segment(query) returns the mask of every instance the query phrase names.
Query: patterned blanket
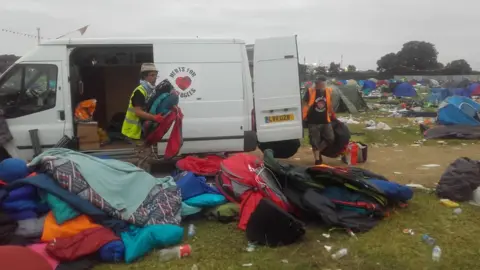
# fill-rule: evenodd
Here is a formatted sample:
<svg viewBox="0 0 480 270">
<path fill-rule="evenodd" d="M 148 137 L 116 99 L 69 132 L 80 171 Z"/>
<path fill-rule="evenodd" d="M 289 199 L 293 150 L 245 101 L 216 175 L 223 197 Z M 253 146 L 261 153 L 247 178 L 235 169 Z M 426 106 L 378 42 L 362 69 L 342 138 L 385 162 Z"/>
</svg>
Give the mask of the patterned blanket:
<svg viewBox="0 0 480 270">
<path fill-rule="evenodd" d="M 165 189 L 160 185 L 154 186 L 141 205 L 130 217 L 124 217 L 121 211 L 114 208 L 107 202 L 96 192 L 92 189 L 77 168 L 75 163 L 67 159 L 59 159 L 44 161 L 42 164 L 42 170 L 56 180 L 61 187 L 71 192 L 88 201 L 112 217 L 123 220 L 136 225 L 141 226 L 157 224 L 173 224 L 178 225 L 181 221 L 180 213 L 182 200 L 180 191 L 176 187 Z"/>
</svg>

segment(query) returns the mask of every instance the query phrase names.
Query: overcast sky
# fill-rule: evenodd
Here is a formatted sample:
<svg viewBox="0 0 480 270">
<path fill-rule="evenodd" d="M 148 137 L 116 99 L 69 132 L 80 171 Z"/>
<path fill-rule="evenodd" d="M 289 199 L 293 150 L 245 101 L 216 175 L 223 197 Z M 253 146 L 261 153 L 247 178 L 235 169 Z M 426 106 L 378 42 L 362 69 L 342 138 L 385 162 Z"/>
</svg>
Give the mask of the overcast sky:
<svg viewBox="0 0 480 270">
<path fill-rule="evenodd" d="M 362 69 L 375 69 L 377 60 L 384 54 L 398 51 L 405 42 L 412 40 L 420 40 L 434 43 L 439 51 L 439 60 L 444 63 L 457 59 L 464 58 L 476 69 L 480 69 L 480 38 L 478 26 L 479 0 L 277 0 L 168 0 L 139 0 L 135 1 L 119 0 L 84 0 L 80 1 L 64 0 L 0 0 L 0 28 L 31 34 L 36 34 L 36 27 L 41 27 L 41 36 L 53 38 L 90 23 L 90 27 L 84 37 L 158 36 L 163 37 L 219 37 L 238 38 L 250 43 L 257 38 L 297 34 L 299 39 L 299 50 L 301 61 L 306 58 L 307 63 L 319 62 L 327 64 L 333 61 L 339 62 L 343 53 L 343 65 L 353 64 Z M 35 46 L 37 40 L 0 31 L 0 54 L 9 53 L 21 55 Z M 79 37 L 78 32 L 68 36 Z"/>
</svg>

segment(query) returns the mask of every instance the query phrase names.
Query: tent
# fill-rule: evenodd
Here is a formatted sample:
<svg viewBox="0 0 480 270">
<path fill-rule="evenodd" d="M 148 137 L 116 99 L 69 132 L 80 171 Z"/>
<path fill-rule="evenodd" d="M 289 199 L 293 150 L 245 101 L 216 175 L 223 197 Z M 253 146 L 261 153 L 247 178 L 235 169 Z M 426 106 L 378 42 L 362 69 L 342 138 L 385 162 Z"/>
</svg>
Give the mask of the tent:
<svg viewBox="0 0 480 270">
<path fill-rule="evenodd" d="M 480 83 L 473 83 L 467 88 L 469 93 L 470 93 L 470 96 L 480 96 Z"/>
<path fill-rule="evenodd" d="M 458 96 L 471 97 L 470 92 L 469 93 L 468 89 L 462 88 L 451 88 L 449 89 L 450 95 L 454 96 L 452 95 Z"/>
<path fill-rule="evenodd" d="M 361 95 L 359 91 L 357 86 L 345 85 L 340 86 L 332 86 L 332 104 L 334 108 L 335 112 L 343 112 L 356 113 L 367 108 L 367 105 Z"/>
<path fill-rule="evenodd" d="M 480 125 L 480 122 L 478 114 L 480 110 L 480 105 L 469 98 L 460 96 L 453 96 L 448 98 L 439 106 L 438 113 L 438 119 L 439 124 L 446 125 L 466 125 L 475 126 Z"/>
<path fill-rule="evenodd" d="M 397 96 L 398 97 L 412 97 L 416 96 L 416 91 L 414 87 L 409 83 L 407 81 L 396 86 L 393 90 L 393 95 Z"/>
<path fill-rule="evenodd" d="M 439 104 L 447 98 L 450 94 L 449 90 L 445 88 L 432 88 L 430 93 L 428 97 L 427 98 L 427 102 L 434 104 Z"/>
<path fill-rule="evenodd" d="M 370 93 L 371 91 L 376 89 L 376 82 L 369 80 L 368 80 L 364 81 L 364 82 L 362 90 L 366 95 Z"/>
</svg>

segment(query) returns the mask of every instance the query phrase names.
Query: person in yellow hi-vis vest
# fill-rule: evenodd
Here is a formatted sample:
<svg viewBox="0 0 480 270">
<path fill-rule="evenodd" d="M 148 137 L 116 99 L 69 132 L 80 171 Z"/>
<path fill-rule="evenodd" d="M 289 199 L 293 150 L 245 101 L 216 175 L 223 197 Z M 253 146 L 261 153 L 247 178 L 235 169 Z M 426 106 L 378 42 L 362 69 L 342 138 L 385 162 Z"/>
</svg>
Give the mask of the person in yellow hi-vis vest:
<svg viewBox="0 0 480 270">
<path fill-rule="evenodd" d="M 332 120 L 336 119 L 335 113 L 331 101 L 332 89 L 325 87 L 326 78 L 322 76 L 315 79 L 315 87 L 309 88 L 303 98 L 303 106 L 302 115 L 303 121 L 305 121 L 308 127 L 309 140 L 312 147 L 312 151 L 314 156 L 315 165 L 319 165 L 323 163 L 321 153 L 328 145 L 333 143 L 335 139 L 334 131 L 331 125 Z"/>
<path fill-rule="evenodd" d="M 129 139 L 136 141 L 137 146 L 135 150 L 139 159 L 139 163 L 148 166 L 142 168 L 148 171 L 149 167 L 148 160 L 152 153 L 152 147 L 145 147 L 140 140 L 142 137 L 142 121 L 149 120 L 160 123 L 163 119 L 163 115 L 154 115 L 147 112 L 147 105 L 148 99 L 154 95 L 155 91 L 155 83 L 158 75 L 158 71 L 153 63 L 143 63 L 140 72 L 141 79 L 139 85 L 135 88 L 130 97 L 126 114 L 122 127 L 122 134 Z"/>
</svg>

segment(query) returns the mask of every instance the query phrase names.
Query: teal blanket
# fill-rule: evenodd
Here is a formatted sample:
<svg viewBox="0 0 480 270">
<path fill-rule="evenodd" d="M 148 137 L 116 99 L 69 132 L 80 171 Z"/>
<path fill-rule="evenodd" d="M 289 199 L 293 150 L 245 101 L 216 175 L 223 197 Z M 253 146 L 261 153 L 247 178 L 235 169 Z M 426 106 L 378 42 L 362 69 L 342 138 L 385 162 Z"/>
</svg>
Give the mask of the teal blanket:
<svg viewBox="0 0 480 270">
<path fill-rule="evenodd" d="M 128 217 L 132 215 L 142 203 L 155 185 L 160 184 L 164 188 L 168 188 L 176 185 L 172 177 L 156 178 L 143 170 L 130 163 L 112 159 L 102 159 L 71 150 L 62 148 L 53 148 L 44 152 L 32 160 L 29 166 L 35 166 L 40 164 L 44 158 L 53 157 L 60 157 L 74 162 L 85 180 L 91 187 L 96 192 L 113 207 L 122 212 L 122 217 Z"/>
</svg>

